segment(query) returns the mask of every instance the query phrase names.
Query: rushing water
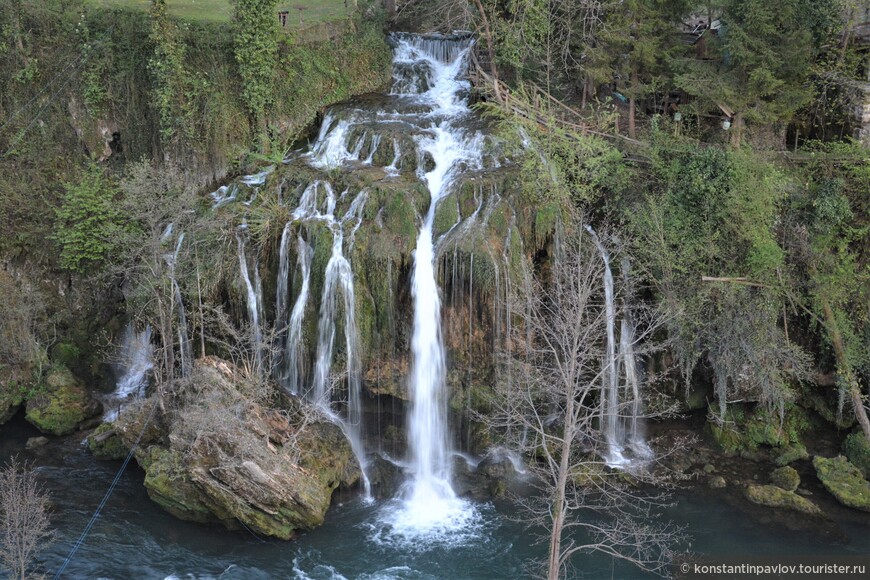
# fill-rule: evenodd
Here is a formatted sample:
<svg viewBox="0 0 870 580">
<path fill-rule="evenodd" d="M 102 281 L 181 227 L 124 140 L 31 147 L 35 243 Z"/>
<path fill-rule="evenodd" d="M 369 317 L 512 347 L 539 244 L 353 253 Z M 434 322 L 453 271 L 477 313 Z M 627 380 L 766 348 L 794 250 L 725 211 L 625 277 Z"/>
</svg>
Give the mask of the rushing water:
<svg viewBox="0 0 870 580">
<path fill-rule="evenodd" d="M 124 335 L 120 346 L 118 359 L 115 365 L 118 372 L 118 378 L 114 392 L 107 396 L 103 401 L 105 410 L 103 420 L 107 422 L 114 421 L 118 414 L 120 407 L 129 399 L 144 396 L 144 389 L 147 384 L 148 374 L 153 368 L 153 347 L 151 343 L 152 329 L 148 325 L 144 330 L 137 332 L 133 323 L 129 323 L 125 329 Z"/>
</svg>

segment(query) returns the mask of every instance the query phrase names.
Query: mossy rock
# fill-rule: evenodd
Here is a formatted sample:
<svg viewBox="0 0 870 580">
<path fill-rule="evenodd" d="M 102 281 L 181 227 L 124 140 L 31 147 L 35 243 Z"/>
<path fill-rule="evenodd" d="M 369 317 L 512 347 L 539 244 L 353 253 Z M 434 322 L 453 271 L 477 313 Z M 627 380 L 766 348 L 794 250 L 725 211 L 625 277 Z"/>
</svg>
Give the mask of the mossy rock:
<svg viewBox="0 0 870 580">
<path fill-rule="evenodd" d="M 87 444 L 92 454 L 98 459 L 113 460 L 123 459 L 127 455 L 128 451 L 120 437 L 114 430 L 114 426 L 109 423 L 103 423 L 87 437 Z"/>
<path fill-rule="evenodd" d="M 139 463 L 147 471 L 144 484 L 150 498 L 168 512 L 181 519 L 203 523 L 212 522 L 216 520 L 206 504 L 200 500 L 200 493 L 187 475 L 179 455 L 169 450 L 153 445 L 144 456 L 139 459 Z"/>
<path fill-rule="evenodd" d="M 788 407 L 783 418 L 760 406 L 752 407 L 735 404 L 728 407 L 724 422 L 719 422 L 717 418 L 710 418 L 709 423 L 713 438 L 725 452 L 738 454 L 756 451 L 760 446 L 785 447 L 800 443 L 800 435 L 809 428 L 809 418 L 803 409 L 793 405 Z"/>
<path fill-rule="evenodd" d="M 774 485 L 751 485 L 746 488 L 745 494 L 748 500 L 755 504 L 769 507 L 790 509 L 796 511 L 809 515 L 823 517 L 824 515 L 821 509 L 814 503 L 798 495 L 792 491 L 788 491 Z"/>
<path fill-rule="evenodd" d="M 855 509 L 870 512 L 870 483 L 864 479 L 859 469 L 850 463 L 845 457 L 827 458 L 817 456 L 812 460 L 818 477 L 826 489 L 842 504 Z"/>
<path fill-rule="evenodd" d="M 800 483 L 800 477 L 797 471 L 791 467 L 785 466 L 774 470 L 771 474 L 771 483 L 776 486 L 784 490 L 793 492 L 797 489 Z"/>
<path fill-rule="evenodd" d="M 788 465 L 796 461 L 808 459 L 809 455 L 805 446 L 800 443 L 794 443 L 782 448 L 779 453 L 775 458 L 774 461 L 778 466 L 783 466 Z"/>
<path fill-rule="evenodd" d="M 858 431 L 848 436 L 844 442 L 843 450 L 850 463 L 859 469 L 865 478 L 870 479 L 870 442 L 862 431 Z"/>
<path fill-rule="evenodd" d="M 26 419 L 46 434 L 63 435 L 73 432 L 83 422 L 99 414 L 103 408 L 99 402 L 91 398 L 84 386 L 78 381 L 66 367 L 58 366 L 51 369 L 46 376 L 44 387 L 27 401 L 26 410 Z"/>
<path fill-rule="evenodd" d="M 9 383 L 0 387 L 0 425 L 2 425 L 14 416 L 24 401 L 21 392 L 16 383 Z"/>
</svg>

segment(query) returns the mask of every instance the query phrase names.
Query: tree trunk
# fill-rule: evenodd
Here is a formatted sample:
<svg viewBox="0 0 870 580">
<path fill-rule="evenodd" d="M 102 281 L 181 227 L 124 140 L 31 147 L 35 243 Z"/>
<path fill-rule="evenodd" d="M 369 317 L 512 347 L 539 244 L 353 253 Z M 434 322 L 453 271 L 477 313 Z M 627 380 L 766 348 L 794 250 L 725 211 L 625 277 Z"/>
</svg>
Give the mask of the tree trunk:
<svg viewBox="0 0 870 580">
<path fill-rule="evenodd" d="M 566 499 L 566 490 L 568 482 L 568 475 L 570 468 L 570 458 L 575 425 L 574 420 L 575 415 L 574 410 L 573 390 L 570 390 L 568 395 L 565 415 L 566 421 L 562 437 L 561 453 L 553 506 L 553 520 L 551 532 L 548 566 L 548 580 L 557 580 L 560 574 L 561 566 L 561 538 L 565 520 Z"/>
<path fill-rule="evenodd" d="M 832 308 L 829 303 L 825 302 L 823 308 L 827 329 L 834 348 L 837 365 L 837 371 L 849 392 L 857 419 L 866 437 L 870 442 L 870 424 L 863 404 L 860 386 L 856 377 L 848 361 L 842 337 Z"/>
</svg>

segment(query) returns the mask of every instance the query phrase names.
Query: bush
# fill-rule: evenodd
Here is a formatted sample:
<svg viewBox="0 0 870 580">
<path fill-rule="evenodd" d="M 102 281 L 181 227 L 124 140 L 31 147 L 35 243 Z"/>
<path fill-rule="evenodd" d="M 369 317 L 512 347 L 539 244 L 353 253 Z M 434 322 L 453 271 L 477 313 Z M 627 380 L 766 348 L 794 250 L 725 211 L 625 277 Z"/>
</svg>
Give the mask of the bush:
<svg viewBox="0 0 870 580">
<path fill-rule="evenodd" d="M 120 225 L 121 216 L 116 203 L 117 189 L 105 176 L 101 168 L 94 165 L 87 169 L 77 183 L 64 183 L 66 192 L 60 208 L 56 212 L 56 224 L 54 238 L 61 246 L 60 260 L 63 268 L 74 271 L 84 271 L 105 260 L 110 254 L 116 240 L 116 234 L 122 229 Z"/>
</svg>

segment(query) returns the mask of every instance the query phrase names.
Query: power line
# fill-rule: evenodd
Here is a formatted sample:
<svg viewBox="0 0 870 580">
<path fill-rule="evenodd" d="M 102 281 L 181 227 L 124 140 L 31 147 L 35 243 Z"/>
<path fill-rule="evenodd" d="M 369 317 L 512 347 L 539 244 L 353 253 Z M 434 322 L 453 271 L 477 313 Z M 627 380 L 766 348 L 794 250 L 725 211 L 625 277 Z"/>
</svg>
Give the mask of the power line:
<svg viewBox="0 0 870 580">
<path fill-rule="evenodd" d="M 135 441 L 116 475 L 93 515 L 61 566 L 54 576 L 54 580 L 59 580 L 62 574 L 84 542 L 114 490 L 119 482 L 121 477 L 130 461 L 133 456 L 134 451 L 140 442 L 147 428 L 154 416 L 154 414 L 160 400 L 156 396 L 148 417 Z"/>
</svg>

